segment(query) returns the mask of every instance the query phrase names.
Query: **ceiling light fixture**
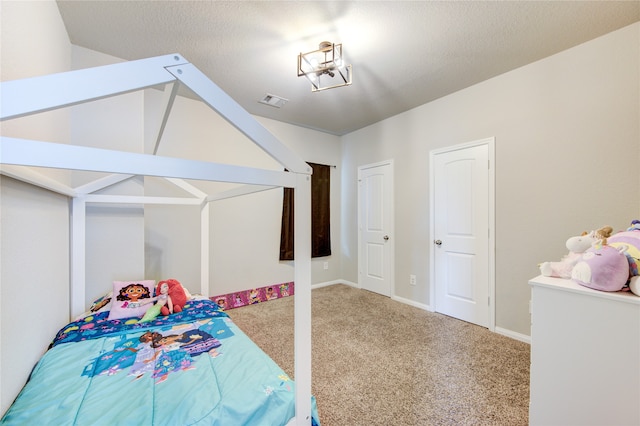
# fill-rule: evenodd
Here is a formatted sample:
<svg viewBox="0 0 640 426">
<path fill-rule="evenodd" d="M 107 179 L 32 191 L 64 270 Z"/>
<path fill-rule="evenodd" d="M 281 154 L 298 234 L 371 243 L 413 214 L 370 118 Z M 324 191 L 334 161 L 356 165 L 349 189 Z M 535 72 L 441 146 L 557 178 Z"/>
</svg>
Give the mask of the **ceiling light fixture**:
<svg viewBox="0 0 640 426">
<path fill-rule="evenodd" d="M 324 41 L 319 44 L 319 50 L 298 54 L 298 77 L 305 76 L 310 82 L 312 86 L 312 92 L 315 92 L 337 87 L 351 85 L 352 81 L 352 66 L 344 64 L 342 53 L 342 44 L 334 44 L 330 42 Z"/>
</svg>

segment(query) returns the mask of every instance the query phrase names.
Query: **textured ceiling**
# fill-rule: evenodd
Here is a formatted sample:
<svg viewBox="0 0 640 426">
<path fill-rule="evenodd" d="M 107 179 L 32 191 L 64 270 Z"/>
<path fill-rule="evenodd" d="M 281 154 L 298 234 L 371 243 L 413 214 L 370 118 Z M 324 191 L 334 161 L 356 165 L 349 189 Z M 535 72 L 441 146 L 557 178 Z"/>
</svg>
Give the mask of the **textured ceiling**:
<svg viewBox="0 0 640 426">
<path fill-rule="evenodd" d="M 72 44 L 130 60 L 179 52 L 252 114 L 338 135 L 342 135 L 631 24 L 640 20 L 640 1 L 258 1 L 58 1 L 59 8 Z M 297 53 L 314 50 L 324 40 L 343 44 L 345 58 L 353 67 L 353 85 L 312 94 L 307 79 L 296 77 Z M 287 98 L 289 102 L 279 109 L 257 102 L 267 93 Z"/>
</svg>

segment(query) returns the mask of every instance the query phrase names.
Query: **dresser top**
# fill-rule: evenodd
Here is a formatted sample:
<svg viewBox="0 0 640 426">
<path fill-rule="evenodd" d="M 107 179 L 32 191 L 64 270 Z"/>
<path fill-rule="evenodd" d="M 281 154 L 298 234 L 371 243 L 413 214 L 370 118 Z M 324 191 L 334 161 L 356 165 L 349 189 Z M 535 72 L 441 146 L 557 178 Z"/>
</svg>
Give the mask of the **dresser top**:
<svg viewBox="0 0 640 426">
<path fill-rule="evenodd" d="M 640 296 L 638 296 L 629 291 L 625 292 L 620 291 L 616 292 L 608 292 L 591 289 L 580 285 L 570 279 L 564 279 L 540 275 L 528 281 L 530 285 L 555 289 L 561 291 L 571 292 L 624 302 L 635 304 L 640 306 Z"/>
</svg>

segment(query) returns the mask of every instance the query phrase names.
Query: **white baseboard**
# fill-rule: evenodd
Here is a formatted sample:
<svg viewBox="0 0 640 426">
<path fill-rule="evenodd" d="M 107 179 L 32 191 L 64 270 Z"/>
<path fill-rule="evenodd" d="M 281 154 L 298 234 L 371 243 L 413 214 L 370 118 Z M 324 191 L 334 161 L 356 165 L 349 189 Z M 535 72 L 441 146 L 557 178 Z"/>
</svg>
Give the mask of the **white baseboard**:
<svg viewBox="0 0 640 426">
<path fill-rule="evenodd" d="M 337 284 L 343 284 L 351 286 L 355 288 L 360 288 L 357 284 L 346 280 L 332 280 L 334 281 L 329 281 L 320 283 L 312 284 L 311 287 L 313 289 L 329 286 Z"/>
<path fill-rule="evenodd" d="M 503 335 L 507 337 L 524 342 L 524 343 L 531 344 L 531 337 L 511 330 L 505 329 L 496 326 L 495 331 L 497 333 Z"/>
<path fill-rule="evenodd" d="M 357 283 L 352 282 L 345 280 L 341 280 L 340 283 L 351 286 L 355 288 L 361 289 L 359 288 L 361 288 L 359 284 Z"/>
<path fill-rule="evenodd" d="M 433 312 L 433 309 L 428 305 L 427 305 L 404 298 L 397 296 L 391 296 L 391 299 L 411 306 L 431 312 Z"/>
</svg>

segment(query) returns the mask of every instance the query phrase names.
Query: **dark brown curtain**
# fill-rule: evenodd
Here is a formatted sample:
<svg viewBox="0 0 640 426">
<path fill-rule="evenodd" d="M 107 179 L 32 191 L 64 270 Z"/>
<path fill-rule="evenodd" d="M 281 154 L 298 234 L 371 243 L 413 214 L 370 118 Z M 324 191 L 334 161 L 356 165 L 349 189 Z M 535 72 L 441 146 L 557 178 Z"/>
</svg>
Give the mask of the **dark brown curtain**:
<svg viewBox="0 0 640 426">
<path fill-rule="evenodd" d="M 311 227 L 312 231 L 311 240 L 311 249 L 312 257 L 321 257 L 331 255 L 330 229 L 330 178 L 331 166 L 312 163 L 307 163 L 312 167 L 313 171 L 311 182 Z M 294 260 L 294 190 L 290 188 L 284 188 L 280 251 L 280 260 Z"/>
<path fill-rule="evenodd" d="M 291 188 L 284 188 L 283 199 L 282 220 L 281 225 L 280 260 L 294 260 L 294 190 Z"/>
</svg>

